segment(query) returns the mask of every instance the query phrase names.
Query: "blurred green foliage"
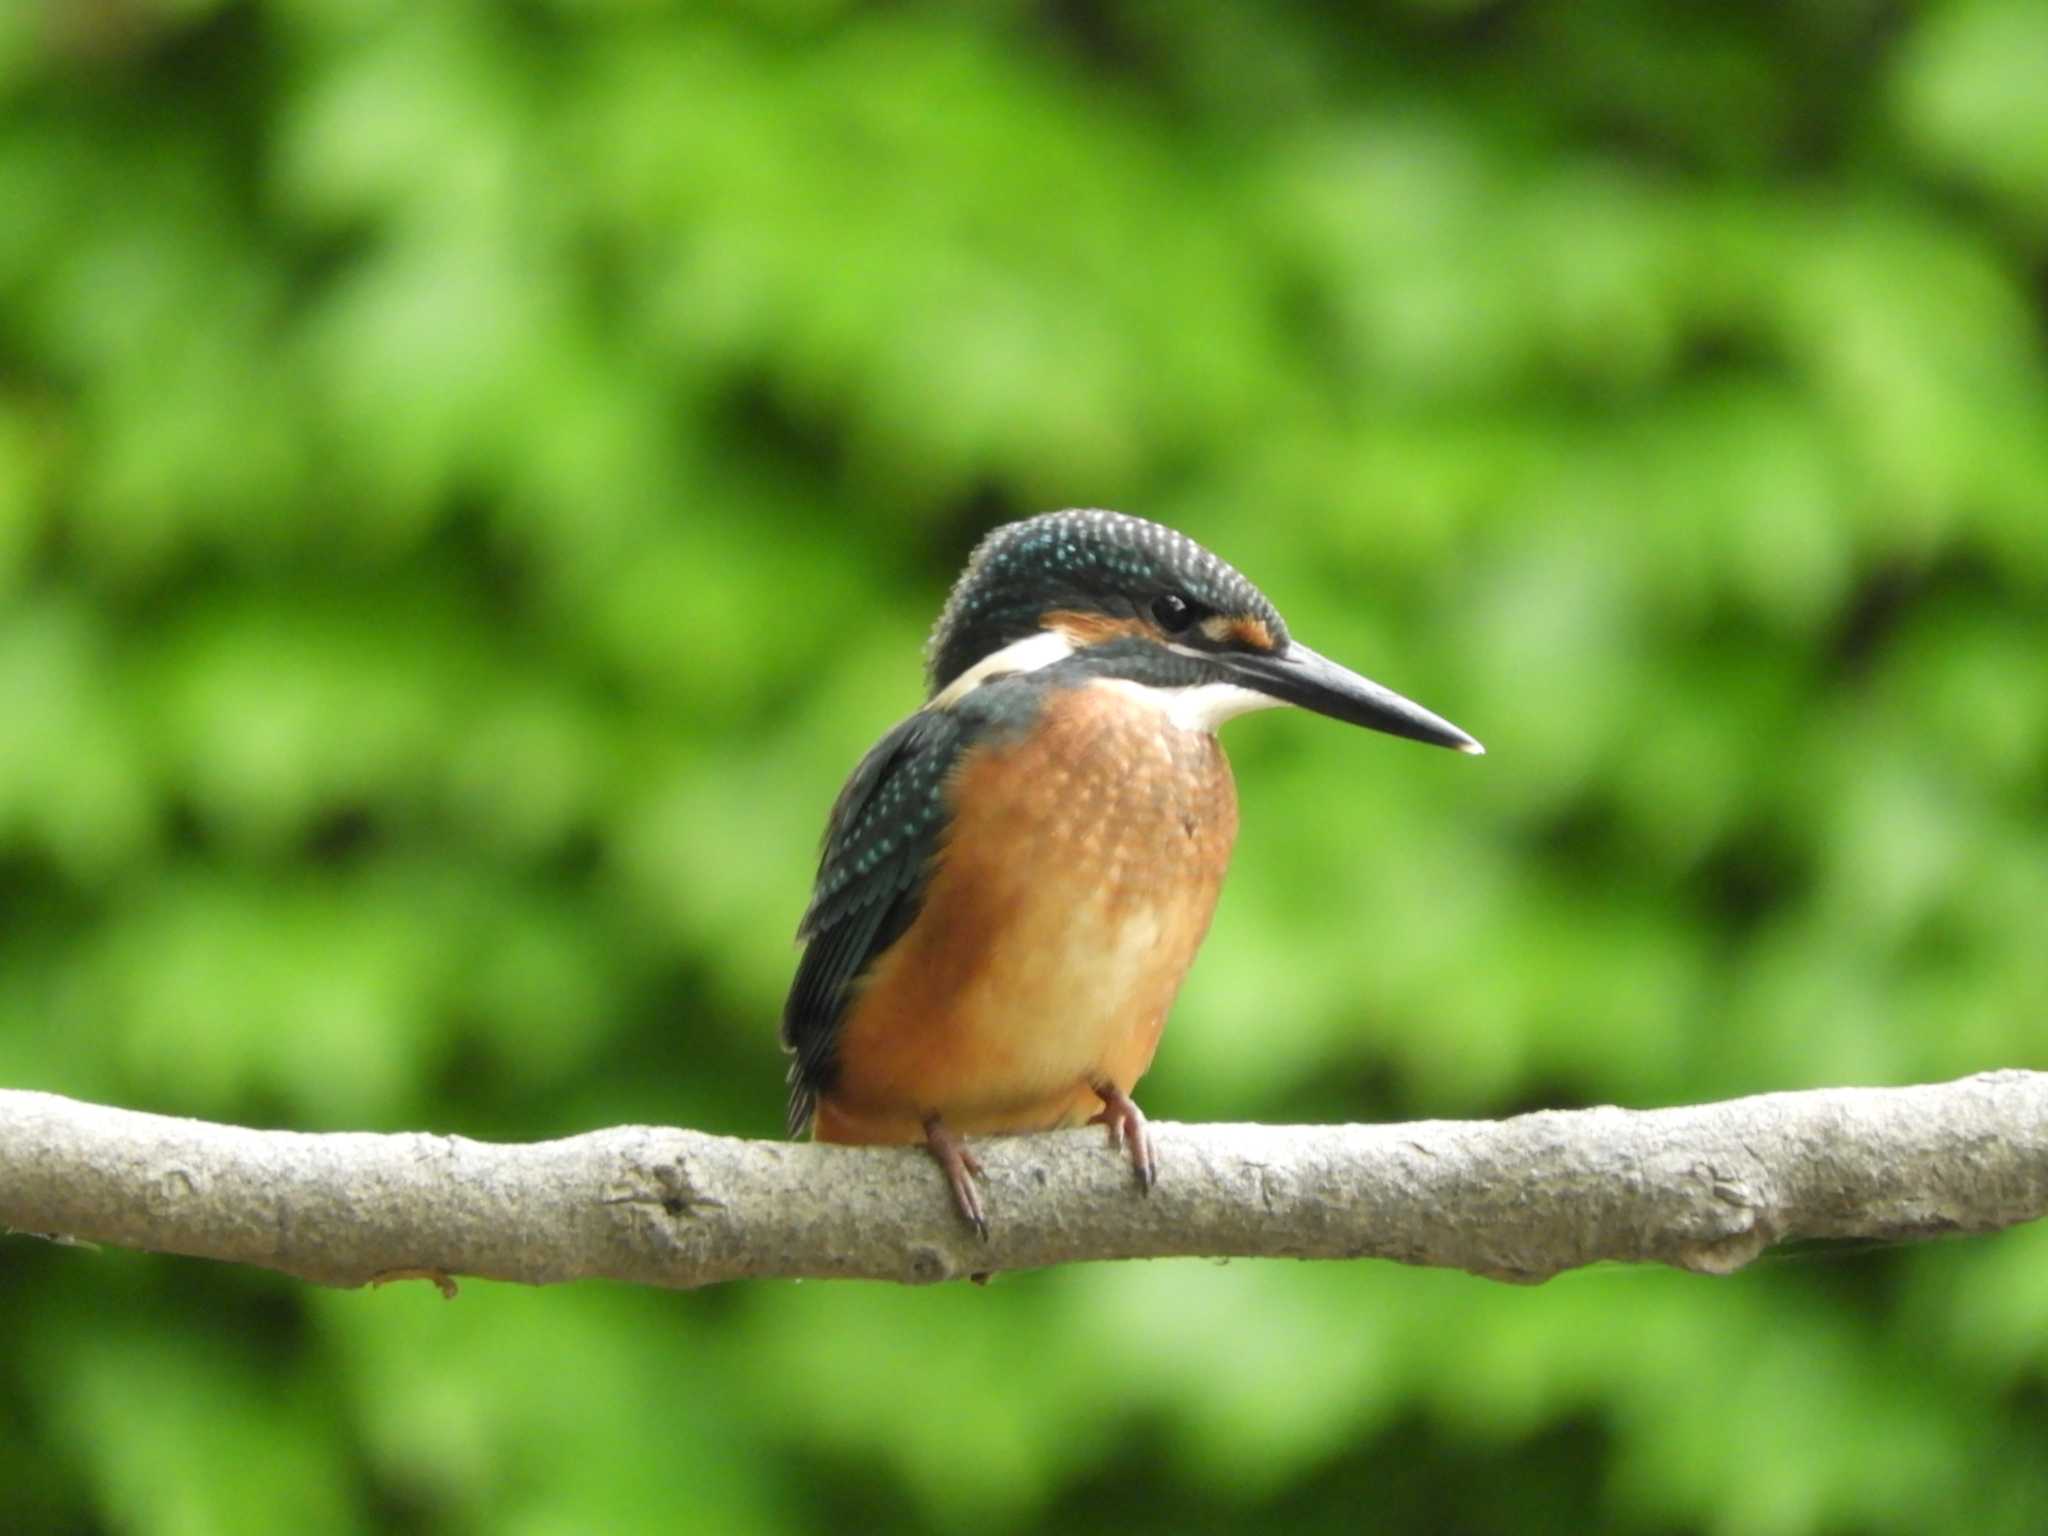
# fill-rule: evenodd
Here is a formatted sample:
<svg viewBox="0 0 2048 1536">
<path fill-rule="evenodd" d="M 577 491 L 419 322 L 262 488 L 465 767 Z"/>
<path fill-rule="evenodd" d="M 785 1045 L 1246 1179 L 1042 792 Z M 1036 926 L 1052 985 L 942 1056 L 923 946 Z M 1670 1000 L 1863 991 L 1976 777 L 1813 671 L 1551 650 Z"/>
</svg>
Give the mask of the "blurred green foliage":
<svg viewBox="0 0 2048 1536">
<path fill-rule="evenodd" d="M 2048 1064 L 2048 359 L 2048 11 L 2032 0 L 1377 5 L 961 4 L 22 0 L 0 9 L 0 1081 L 143 1108 L 310 1129 L 420 1127 L 527 1140 L 635 1118 L 774 1135 L 782 1096 L 774 1023 L 825 806 L 865 744 L 917 700 L 919 640 L 959 559 L 992 522 L 1055 505 L 1112 504 L 1184 527 L 1253 574 L 1312 643 L 1447 712 L 1489 743 L 1480 764 L 1277 715 L 1232 727 L 1246 822 L 1234 880 L 1143 1097 L 1162 1118 L 1358 1119 L 1634 1103 Z M 684 1297 L 598 1287 L 335 1294 L 185 1260 L 0 1247 L 0 1526 L 46 1532 L 781 1530 L 1181 1531 L 1260 1522 L 1306 1531 L 2038 1532 L 2048 1518 L 2048 1231 L 1922 1249 L 1776 1260 L 1729 1282 L 1603 1270 L 1527 1292 L 1394 1267 L 1154 1264 L 1005 1278 L 986 1291 L 759 1285 Z"/>
</svg>

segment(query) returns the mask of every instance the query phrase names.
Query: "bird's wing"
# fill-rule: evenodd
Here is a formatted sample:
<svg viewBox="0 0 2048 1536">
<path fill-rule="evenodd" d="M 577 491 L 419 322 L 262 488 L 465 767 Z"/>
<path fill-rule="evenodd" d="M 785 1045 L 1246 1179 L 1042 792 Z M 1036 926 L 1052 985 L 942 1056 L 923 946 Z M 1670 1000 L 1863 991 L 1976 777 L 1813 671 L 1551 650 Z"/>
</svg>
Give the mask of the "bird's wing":
<svg viewBox="0 0 2048 1536">
<path fill-rule="evenodd" d="M 950 818 L 944 784 L 962 749 L 965 733 L 954 711 L 923 710 L 897 725 L 871 750 L 842 789 L 828 823 L 814 896 L 798 928 L 798 939 L 807 945 L 785 1006 L 781 1033 L 784 1046 L 796 1056 L 790 1070 L 789 1130 L 795 1136 L 808 1126 L 818 1094 L 831 1086 L 836 1038 L 855 982 L 874 959 L 901 935 L 916 915 L 935 850 Z"/>
</svg>

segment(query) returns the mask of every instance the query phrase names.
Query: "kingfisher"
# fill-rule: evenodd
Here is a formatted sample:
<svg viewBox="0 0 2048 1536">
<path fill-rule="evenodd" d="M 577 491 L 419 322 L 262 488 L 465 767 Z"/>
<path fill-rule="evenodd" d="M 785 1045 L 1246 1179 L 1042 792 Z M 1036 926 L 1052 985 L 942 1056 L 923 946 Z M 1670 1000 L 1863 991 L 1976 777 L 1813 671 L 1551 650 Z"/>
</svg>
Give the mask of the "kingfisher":
<svg viewBox="0 0 2048 1536">
<path fill-rule="evenodd" d="M 1171 527 L 1107 509 L 1051 511 L 997 528 L 975 548 L 926 645 L 926 702 L 882 737 L 846 781 L 829 816 L 815 888 L 797 931 L 803 950 L 780 1027 L 789 1054 L 789 1134 L 838 1143 L 925 1143 L 945 1175 L 961 1217 L 987 1238 L 977 1159 L 963 1137 L 1102 1123 L 1148 1191 L 1157 1177 L 1152 1135 L 1130 1093 L 1153 1059 L 1168 1012 L 1209 926 L 1238 828 L 1235 782 L 1215 732 L 1235 715 L 1289 704 L 1380 732 L 1478 755 L 1484 748 L 1462 729 L 1294 640 L 1273 604 L 1236 569 Z"/>
</svg>

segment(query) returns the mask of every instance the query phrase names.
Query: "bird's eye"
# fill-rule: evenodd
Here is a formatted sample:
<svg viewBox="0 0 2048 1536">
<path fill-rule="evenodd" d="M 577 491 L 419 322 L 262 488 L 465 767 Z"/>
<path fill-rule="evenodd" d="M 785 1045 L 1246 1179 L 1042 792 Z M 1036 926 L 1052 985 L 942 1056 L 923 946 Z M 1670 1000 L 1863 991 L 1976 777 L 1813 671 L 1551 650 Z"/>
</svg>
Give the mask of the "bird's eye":
<svg viewBox="0 0 2048 1536">
<path fill-rule="evenodd" d="M 1167 592 L 1155 598 L 1151 606 L 1152 617 L 1168 633 L 1180 633 L 1192 625 L 1200 616 L 1201 610 L 1177 593 Z"/>
</svg>

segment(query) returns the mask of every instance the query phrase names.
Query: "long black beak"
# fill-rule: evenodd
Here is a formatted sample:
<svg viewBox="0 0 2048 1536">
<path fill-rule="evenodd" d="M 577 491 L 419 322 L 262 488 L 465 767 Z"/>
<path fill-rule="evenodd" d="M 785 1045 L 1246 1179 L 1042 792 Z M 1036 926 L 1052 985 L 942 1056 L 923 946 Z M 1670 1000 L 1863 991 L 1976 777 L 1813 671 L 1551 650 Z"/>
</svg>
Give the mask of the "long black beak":
<svg viewBox="0 0 2048 1536">
<path fill-rule="evenodd" d="M 1213 656 L 1241 685 L 1338 720 L 1420 742 L 1451 748 L 1472 755 L 1483 755 L 1484 747 L 1466 732 L 1410 700 L 1339 665 L 1295 640 L 1282 653 L 1228 652 Z"/>
</svg>

